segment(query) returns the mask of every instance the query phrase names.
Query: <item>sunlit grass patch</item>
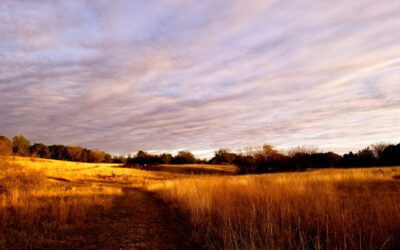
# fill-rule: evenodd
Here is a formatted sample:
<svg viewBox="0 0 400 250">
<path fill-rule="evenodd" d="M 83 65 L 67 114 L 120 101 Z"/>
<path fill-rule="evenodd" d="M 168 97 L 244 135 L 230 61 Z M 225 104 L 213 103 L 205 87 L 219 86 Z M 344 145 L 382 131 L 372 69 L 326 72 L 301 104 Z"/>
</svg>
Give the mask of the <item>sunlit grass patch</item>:
<svg viewBox="0 0 400 250">
<path fill-rule="evenodd" d="M 301 173 L 287 173 L 232 177 L 202 177 L 169 181 L 152 186 L 151 189 L 160 193 L 163 198 L 186 215 L 197 229 L 199 236 L 207 239 L 212 249 L 291 249 L 295 248 L 318 249 L 366 249 L 395 248 L 400 245 L 400 189 L 400 181 L 393 179 L 400 172 L 398 168 L 348 169 L 321 170 Z"/>
<path fill-rule="evenodd" d="M 70 183 L 55 182 L 48 178 L 45 169 L 28 167 L 23 161 L 15 162 L 2 158 L 0 164 L 0 248 L 15 249 L 27 248 L 50 245 L 56 242 L 62 242 L 67 239 L 65 233 L 68 228 L 72 226 L 83 225 L 87 216 L 95 210 L 106 212 L 110 209 L 114 196 L 123 194 L 121 188 L 95 185 L 81 185 L 75 186 Z"/>
</svg>

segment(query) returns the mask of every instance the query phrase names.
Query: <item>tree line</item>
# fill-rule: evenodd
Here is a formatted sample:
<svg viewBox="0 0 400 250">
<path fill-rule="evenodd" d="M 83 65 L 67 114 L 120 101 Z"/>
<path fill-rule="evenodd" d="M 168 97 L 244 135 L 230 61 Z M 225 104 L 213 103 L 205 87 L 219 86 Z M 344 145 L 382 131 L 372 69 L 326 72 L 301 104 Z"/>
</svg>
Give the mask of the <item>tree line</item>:
<svg viewBox="0 0 400 250">
<path fill-rule="evenodd" d="M 125 164 L 126 166 L 139 165 L 143 166 L 146 165 L 169 164 L 183 164 L 206 163 L 206 161 L 198 159 L 190 151 L 180 151 L 174 156 L 171 154 L 166 153 L 158 155 L 145 152 L 141 150 L 134 155 L 124 156 L 113 156 L 103 151 L 87 149 L 79 146 L 51 145 L 50 146 L 40 143 L 36 143 L 32 144 L 27 138 L 22 135 L 14 136 L 11 140 L 5 136 L 0 136 L 0 155 L 10 155 L 26 157 L 36 157 L 40 158 L 60 160 L 80 162 L 99 163 L 114 163 Z"/>
<path fill-rule="evenodd" d="M 400 144 L 374 144 L 355 153 L 351 152 L 341 155 L 331 152 L 321 152 L 312 147 L 298 147 L 285 152 L 280 152 L 271 145 L 265 144 L 261 150 L 248 150 L 248 152 L 236 154 L 229 151 L 229 149 L 221 149 L 215 152 L 214 156 L 209 162 L 213 164 L 233 164 L 239 166 L 239 173 L 264 173 L 273 172 L 296 171 L 303 171 L 310 168 L 331 168 L 335 167 L 340 168 L 361 167 L 384 166 L 389 166 L 400 165 Z"/>
<path fill-rule="evenodd" d="M 315 148 L 303 146 L 294 148 L 286 152 L 280 152 L 271 145 L 266 144 L 259 150 L 246 150 L 245 152 L 237 153 L 232 152 L 228 149 L 222 148 L 214 152 L 214 156 L 209 160 L 202 160 L 194 157 L 192 153 L 188 151 L 181 151 L 175 156 L 166 153 L 160 154 L 153 154 L 142 151 L 133 156 L 129 156 L 126 161 L 127 165 L 146 165 L 169 164 L 184 164 L 203 163 L 223 165 L 224 164 L 232 164 L 238 166 L 240 173 L 263 173 L 274 172 L 297 171 L 303 171 L 310 168 L 341 168 L 360 167 L 387 166 L 400 165 L 400 144 L 395 145 L 391 144 L 381 144 L 372 145 L 355 153 L 352 152 L 342 155 L 332 152 L 322 152 Z"/>
<path fill-rule="evenodd" d="M 145 152 L 141 150 L 137 152 L 137 154 L 133 156 L 129 156 L 126 160 L 127 165 L 146 165 L 169 164 L 198 164 L 207 163 L 207 161 L 197 158 L 189 151 L 180 151 L 174 156 L 168 153 L 157 154 L 153 154 Z"/>
<path fill-rule="evenodd" d="M 48 146 L 41 143 L 36 143 L 32 144 L 27 138 L 21 135 L 12 137 L 12 141 L 5 136 L 0 136 L 0 155 L 10 155 L 26 157 L 36 157 L 40 158 L 60 160 L 81 162 L 98 163 L 110 163 L 118 161 L 118 157 L 113 157 L 109 154 L 103 151 L 86 149 L 78 146 L 52 145 Z"/>
<path fill-rule="evenodd" d="M 293 171 L 302 171 L 309 168 L 357 167 L 386 166 L 400 165 L 400 144 L 374 144 L 355 153 L 351 152 L 341 155 L 331 152 L 322 152 L 312 147 L 297 147 L 285 152 L 278 151 L 272 145 L 266 144 L 260 150 L 246 150 L 245 152 L 235 153 L 224 147 L 214 152 L 214 156 L 209 160 L 204 160 L 197 158 L 189 151 L 180 151 L 175 155 L 167 153 L 157 154 L 150 153 L 140 150 L 135 155 L 123 156 L 113 156 L 103 151 L 86 149 L 78 146 L 53 145 L 49 146 L 39 143 L 31 144 L 29 140 L 20 134 L 11 140 L 4 136 L 0 136 L 0 155 L 30 156 L 51 159 L 82 162 L 105 163 L 121 163 L 128 167 L 133 165 L 148 166 L 160 164 L 201 164 L 205 163 L 212 164 L 233 164 L 239 167 L 239 173 L 259 173 Z"/>
</svg>

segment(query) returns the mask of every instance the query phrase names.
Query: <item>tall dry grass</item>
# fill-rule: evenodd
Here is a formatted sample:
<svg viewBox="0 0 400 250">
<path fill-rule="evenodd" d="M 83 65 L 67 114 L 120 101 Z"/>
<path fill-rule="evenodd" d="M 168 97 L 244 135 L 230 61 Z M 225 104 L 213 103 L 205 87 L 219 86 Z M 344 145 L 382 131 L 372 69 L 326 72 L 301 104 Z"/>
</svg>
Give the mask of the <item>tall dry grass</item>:
<svg viewBox="0 0 400 250">
<path fill-rule="evenodd" d="M 69 228 L 84 225 L 86 217 L 95 210 L 107 212 L 110 208 L 114 196 L 121 194 L 121 190 L 117 188 L 94 186 L 87 186 L 77 187 L 66 184 L 55 183 L 48 179 L 44 170 L 38 170 L 17 164 L 2 157 L 0 160 L 0 249 L 23 249 L 51 247 L 55 247 L 69 240 L 66 233 Z"/>
<path fill-rule="evenodd" d="M 216 249 L 395 249 L 400 247 L 400 182 L 396 177 L 400 172 L 398 167 L 388 169 L 328 170 L 301 173 L 234 177 L 202 177 L 170 181 L 152 186 L 163 198 L 186 215 L 197 229 L 197 236 L 206 238 L 209 248 Z"/>
</svg>

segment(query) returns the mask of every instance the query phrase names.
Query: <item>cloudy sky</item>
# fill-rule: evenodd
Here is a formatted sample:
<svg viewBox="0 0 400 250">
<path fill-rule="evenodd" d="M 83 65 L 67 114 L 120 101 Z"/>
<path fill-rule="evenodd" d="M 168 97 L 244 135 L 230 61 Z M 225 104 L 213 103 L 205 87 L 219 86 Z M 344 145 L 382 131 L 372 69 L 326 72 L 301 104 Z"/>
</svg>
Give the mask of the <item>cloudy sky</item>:
<svg viewBox="0 0 400 250">
<path fill-rule="evenodd" d="M 375 142 L 400 142 L 400 0 L 324 1 L 301 0 L 287 1 L 183 1 L 178 0 L 148 1 L 124 1 L 42 0 L 34 1 L 2 0 L 0 6 L 0 133 L 9 136 L 24 134 L 34 142 L 72 144 L 101 149 L 116 154 L 132 153 L 140 149 L 151 151 L 171 151 L 188 148 L 201 157 L 220 147 L 228 147 L 234 150 L 270 143 L 282 149 L 303 145 L 313 145 L 325 150 L 335 150 L 340 153 L 361 148 Z"/>
</svg>

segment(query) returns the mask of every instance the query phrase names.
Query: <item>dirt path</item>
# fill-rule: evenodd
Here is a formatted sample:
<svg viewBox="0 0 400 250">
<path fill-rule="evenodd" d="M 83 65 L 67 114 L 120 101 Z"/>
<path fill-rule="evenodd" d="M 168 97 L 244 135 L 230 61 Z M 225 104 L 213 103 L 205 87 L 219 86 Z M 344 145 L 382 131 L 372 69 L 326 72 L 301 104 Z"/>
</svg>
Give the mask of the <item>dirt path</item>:
<svg viewBox="0 0 400 250">
<path fill-rule="evenodd" d="M 153 195 L 143 191 L 132 189 L 125 189 L 123 196 L 116 197 L 113 203 L 111 212 L 107 213 L 107 216 L 102 215 L 94 210 L 88 223 L 93 226 L 84 229 L 84 239 L 80 245 L 74 245 L 82 249 L 201 249 L 200 245 L 191 241 L 191 229 L 183 221 L 176 217 L 164 203 Z"/>
</svg>

